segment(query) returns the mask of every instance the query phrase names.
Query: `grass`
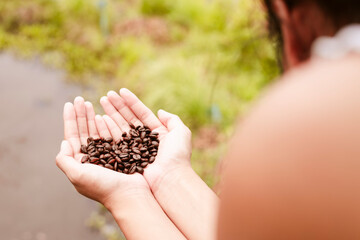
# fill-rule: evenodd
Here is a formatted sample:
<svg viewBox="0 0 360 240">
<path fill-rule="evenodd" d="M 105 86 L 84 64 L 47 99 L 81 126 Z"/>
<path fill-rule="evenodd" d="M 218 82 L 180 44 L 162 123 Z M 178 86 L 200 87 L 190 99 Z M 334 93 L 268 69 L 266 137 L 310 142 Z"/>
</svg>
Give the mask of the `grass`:
<svg viewBox="0 0 360 240">
<path fill-rule="evenodd" d="M 95 101 L 109 90 L 127 87 L 135 92 L 154 111 L 161 108 L 179 115 L 194 133 L 194 143 L 209 140 L 215 142 L 214 147 L 202 149 L 195 145 L 193 157 L 193 165 L 196 170 L 211 187 L 216 183 L 216 164 L 226 148 L 224 143 L 232 134 L 236 118 L 244 112 L 250 102 L 258 96 L 260 92 L 278 73 L 273 45 L 267 38 L 265 15 L 260 2 L 249 0 L 129 0 L 29 0 L 25 2 L 20 0 L 1 0 L 0 5 L 0 50 L 10 50 L 24 57 L 40 56 L 45 63 L 66 70 L 71 81 L 78 82 L 93 90 L 87 97 Z M 210 136 L 199 134 L 215 128 L 216 134 Z"/>
</svg>

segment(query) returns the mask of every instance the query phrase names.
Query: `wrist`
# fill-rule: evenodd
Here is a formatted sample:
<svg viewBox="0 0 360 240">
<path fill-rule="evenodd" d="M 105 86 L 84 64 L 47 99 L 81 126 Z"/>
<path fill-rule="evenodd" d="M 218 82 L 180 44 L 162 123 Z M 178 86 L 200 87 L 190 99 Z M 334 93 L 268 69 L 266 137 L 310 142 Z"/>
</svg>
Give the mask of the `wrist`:
<svg viewBox="0 0 360 240">
<path fill-rule="evenodd" d="M 174 166 L 171 168 L 160 170 L 161 172 L 157 174 L 158 177 L 149 182 L 149 185 L 152 192 L 155 196 L 163 192 L 168 193 L 168 190 L 172 188 L 173 186 L 177 185 L 178 182 L 184 180 L 188 180 L 190 181 L 198 176 L 194 170 L 192 168 L 190 164 L 183 164 L 178 166 Z"/>
<path fill-rule="evenodd" d="M 102 202 L 105 207 L 106 208 L 114 215 L 113 213 L 122 212 L 128 207 L 129 203 L 136 203 L 144 201 L 146 201 L 150 198 L 154 198 L 149 188 L 143 188 L 136 188 L 132 189 L 130 188 L 120 192 L 119 191 L 115 191 L 110 195 Z"/>
</svg>

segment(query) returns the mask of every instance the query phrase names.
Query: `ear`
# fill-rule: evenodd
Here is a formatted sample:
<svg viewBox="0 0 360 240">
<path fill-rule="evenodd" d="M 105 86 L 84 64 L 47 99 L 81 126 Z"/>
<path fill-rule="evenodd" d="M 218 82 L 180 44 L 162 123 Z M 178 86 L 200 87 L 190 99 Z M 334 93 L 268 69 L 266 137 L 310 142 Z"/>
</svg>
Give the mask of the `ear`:
<svg viewBox="0 0 360 240">
<path fill-rule="evenodd" d="M 284 70 L 288 69 L 300 63 L 301 58 L 298 56 L 301 56 L 302 46 L 298 43 L 299 40 L 295 30 L 290 11 L 288 7 L 283 0 L 274 0 L 272 6 L 275 13 L 280 21 L 280 25 L 282 33 L 284 47 L 283 45 Z"/>
</svg>

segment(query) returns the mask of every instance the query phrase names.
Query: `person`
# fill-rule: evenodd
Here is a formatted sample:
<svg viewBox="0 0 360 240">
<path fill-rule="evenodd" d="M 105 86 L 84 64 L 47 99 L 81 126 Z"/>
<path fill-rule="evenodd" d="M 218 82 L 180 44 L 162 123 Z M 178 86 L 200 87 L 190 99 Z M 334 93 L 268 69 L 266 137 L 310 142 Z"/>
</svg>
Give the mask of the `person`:
<svg viewBox="0 0 360 240">
<path fill-rule="evenodd" d="M 191 145 L 191 132 L 178 117 L 161 109 L 156 116 L 129 90 L 121 89 L 119 94 L 112 91 L 99 101 L 107 114 L 103 116 L 95 115 L 92 105 L 79 96 L 75 99 L 74 104 L 66 103 L 64 109 L 65 139 L 62 143 L 56 162 L 80 193 L 103 204 L 112 213 L 127 239 L 331 239 L 360 239 L 360 146 L 360 25 L 352 25 L 360 22 L 360 2 L 353 0 L 265 0 L 269 16 L 269 24 L 278 41 L 285 73 L 274 85 L 269 88 L 238 127 L 230 144 L 228 152 L 224 159 L 225 165 L 221 201 L 190 167 Z M 129 129 L 128 122 L 147 125 L 160 134 L 159 152 L 155 162 L 147 167 L 144 174 L 125 175 L 89 164 L 80 164 L 80 145 L 85 143 L 88 136 L 121 138 L 121 132 Z"/>
</svg>

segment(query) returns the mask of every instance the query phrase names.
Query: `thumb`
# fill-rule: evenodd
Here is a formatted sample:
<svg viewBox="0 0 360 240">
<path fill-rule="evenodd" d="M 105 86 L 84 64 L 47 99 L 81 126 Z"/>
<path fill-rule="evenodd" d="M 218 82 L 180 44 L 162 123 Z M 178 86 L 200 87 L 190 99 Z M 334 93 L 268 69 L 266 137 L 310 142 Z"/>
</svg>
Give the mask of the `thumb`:
<svg viewBox="0 0 360 240">
<path fill-rule="evenodd" d="M 160 110 L 158 111 L 158 115 L 159 119 L 165 127 L 167 127 L 169 131 L 173 130 L 177 127 L 186 127 L 179 117 L 178 116 L 165 111 L 166 110 Z"/>
<path fill-rule="evenodd" d="M 79 170 L 80 164 L 80 163 L 76 161 L 73 157 L 73 151 L 69 143 L 69 142 L 64 140 L 61 144 L 61 148 L 59 153 L 56 158 L 56 164 L 68 177 Z"/>
</svg>

